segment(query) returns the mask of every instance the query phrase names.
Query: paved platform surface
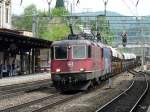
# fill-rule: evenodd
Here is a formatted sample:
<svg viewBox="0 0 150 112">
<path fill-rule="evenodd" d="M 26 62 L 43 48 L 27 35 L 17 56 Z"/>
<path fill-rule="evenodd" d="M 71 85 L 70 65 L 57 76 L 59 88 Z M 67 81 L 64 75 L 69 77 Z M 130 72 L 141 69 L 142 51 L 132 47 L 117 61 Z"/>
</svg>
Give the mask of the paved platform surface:
<svg viewBox="0 0 150 112">
<path fill-rule="evenodd" d="M 18 76 L 8 77 L 0 79 L 0 86 L 3 86 L 16 84 L 29 82 L 41 80 L 47 79 L 51 79 L 51 74 L 49 73 L 35 73 L 37 74 L 32 74 L 28 75 Z"/>
</svg>

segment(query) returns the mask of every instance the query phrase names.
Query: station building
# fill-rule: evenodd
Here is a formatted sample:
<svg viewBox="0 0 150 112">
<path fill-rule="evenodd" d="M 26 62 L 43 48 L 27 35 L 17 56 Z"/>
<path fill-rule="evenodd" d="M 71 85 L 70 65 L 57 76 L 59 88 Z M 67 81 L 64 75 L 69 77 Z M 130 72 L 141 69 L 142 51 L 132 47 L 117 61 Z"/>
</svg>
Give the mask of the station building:
<svg viewBox="0 0 150 112">
<path fill-rule="evenodd" d="M 6 28 L 10 29 L 11 27 L 11 0 L 0 0 L 0 28 Z"/>
<path fill-rule="evenodd" d="M 46 40 L 39 39 L 35 37 L 33 37 L 32 32 L 25 31 L 21 31 L 15 30 L 11 28 L 11 0 L 0 0 L 0 78 L 10 76 L 26 74 L 31 74 L 36 72 L 37 71 L 41 71 L 36 69 L 42 64 L 46 65 L 49 67 L 49 62 L 48 64 L 49 58 L 49 52 L 46 52 L 49 50 L 43 50 L 44 48 L 49 49 L 51 44 L 51 42 Z"/>
</svg>

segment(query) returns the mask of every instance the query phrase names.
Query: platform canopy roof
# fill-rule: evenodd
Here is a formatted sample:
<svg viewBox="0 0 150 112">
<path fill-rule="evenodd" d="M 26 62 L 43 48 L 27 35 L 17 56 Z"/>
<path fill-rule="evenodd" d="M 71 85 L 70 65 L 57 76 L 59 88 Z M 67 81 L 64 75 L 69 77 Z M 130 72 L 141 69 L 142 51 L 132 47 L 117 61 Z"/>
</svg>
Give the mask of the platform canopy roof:
<svg viewBox="0 0 150 112">
<path fill-rule="evenodd" d="M 6 47 L 12 44 L 16 45 L 18 48 L 28 48 L 26 49 L 35 48 L 50 48 L 50 47 L 52 43 L 52 41 L 45 40 L 37 38 L 26 36 L 20 34 L 12 31 L 6 30 L 0 30 L 0 47 Z"/>
</svg>

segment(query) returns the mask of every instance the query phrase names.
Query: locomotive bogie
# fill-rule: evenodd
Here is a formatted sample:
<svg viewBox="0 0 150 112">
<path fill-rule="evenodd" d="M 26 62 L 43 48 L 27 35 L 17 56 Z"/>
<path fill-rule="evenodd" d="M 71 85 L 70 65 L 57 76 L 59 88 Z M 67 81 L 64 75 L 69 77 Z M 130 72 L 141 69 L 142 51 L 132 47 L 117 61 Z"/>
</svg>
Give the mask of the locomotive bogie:
<svg viewBox="0 0 150 112">
<path fill-rule="evenodd" d="M 78 73 L 80 72 L 76 73 L 78 72 L 74 73 L 70 73 L 70 72 L 63 74 L 65 73 L 60 74 L 62 73 L 56 74 L 51 73 L 53 74 L 51 74 L 52 78 L 52 80 L 62 82 L 60 81 L 65 80 L 65 82 L 75 82 L 80 81 L 91 80 L 95 78 L 97 78 L 104 75 L 101 74 L 104 74 L 100 71 L 92 71 L 90 72 L 84 72 Z"/>
</svg>

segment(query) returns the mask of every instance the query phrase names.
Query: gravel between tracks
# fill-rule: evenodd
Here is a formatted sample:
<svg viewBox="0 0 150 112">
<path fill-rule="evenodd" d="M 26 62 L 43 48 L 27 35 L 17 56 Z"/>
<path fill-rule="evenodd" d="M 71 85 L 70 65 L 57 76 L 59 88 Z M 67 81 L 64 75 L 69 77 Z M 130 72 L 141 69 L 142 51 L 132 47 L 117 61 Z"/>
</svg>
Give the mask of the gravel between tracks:
<svg viewBox="0 0 150 112">
<path fill-rule="evenodd" d="M 53 93 L 49 92 L 51 91 L 35 91 L 33 92 L 20 94 L 20 95 L 5 99 L 0 100 L 0 110 L 3 109 L 13 106 L 27 102 L 37 99 L 45 97 Z"/>
<path fill-rule="evenodd" d="M 101 106 L 107 102 L 111 99 L 113 98 L 123 91 L 128 88 L 131 83 L 132 78 L 133 80 L 133 75 L 129 73 L 124 73 L 117 75 L 112 78 L 112 89 L 108 88 L 108 80 L 106 83 L 102 88 L 95 91 L 91 93 L 89 93 L 81 97 L 71 101 L 63 104 L 61 105 L 55 106 L 54 108 L 44 111 L 45 112 L 93 112 L 100 106 Z"/>
</svg>

